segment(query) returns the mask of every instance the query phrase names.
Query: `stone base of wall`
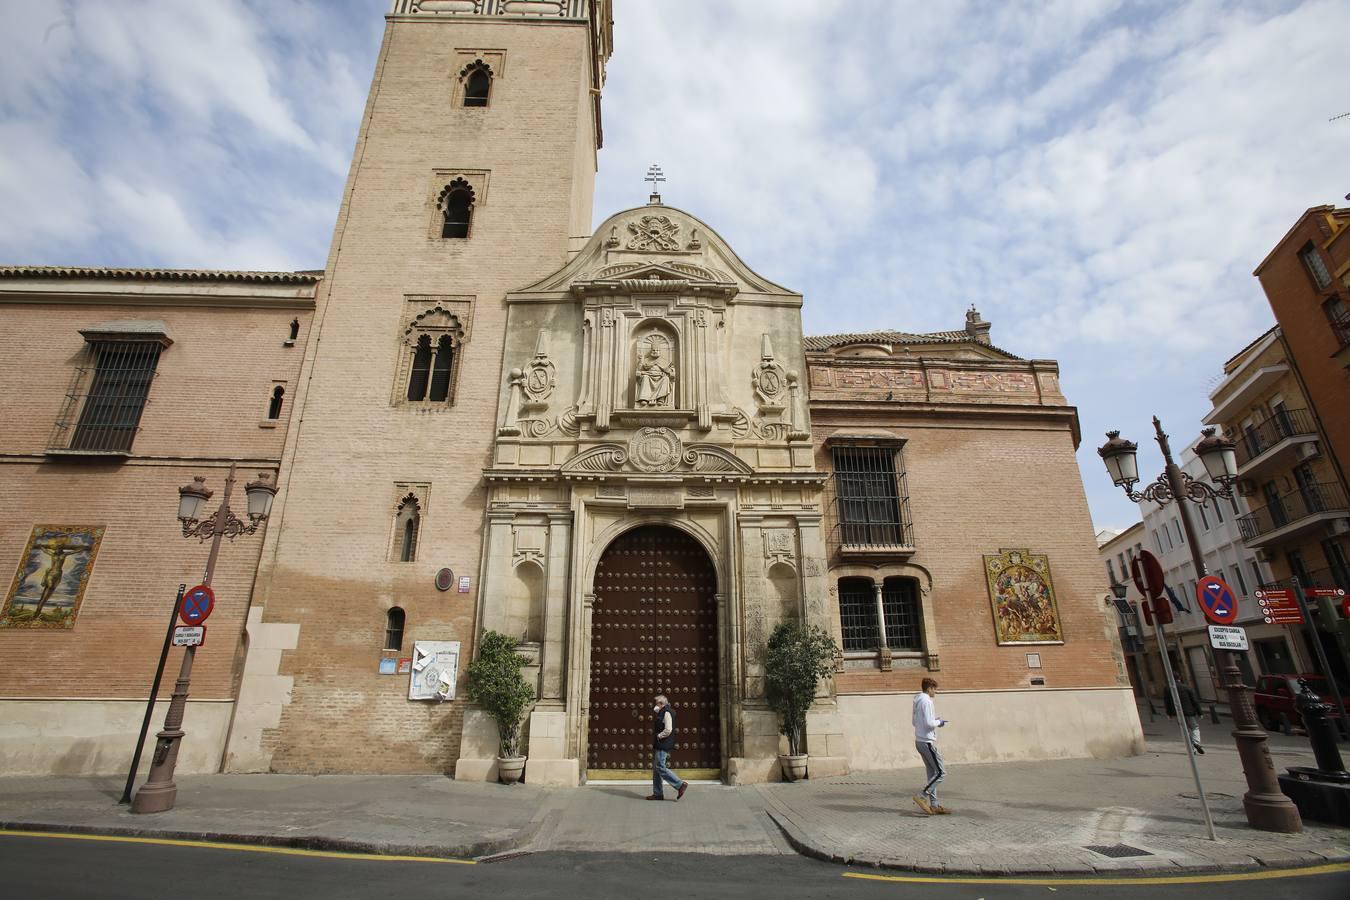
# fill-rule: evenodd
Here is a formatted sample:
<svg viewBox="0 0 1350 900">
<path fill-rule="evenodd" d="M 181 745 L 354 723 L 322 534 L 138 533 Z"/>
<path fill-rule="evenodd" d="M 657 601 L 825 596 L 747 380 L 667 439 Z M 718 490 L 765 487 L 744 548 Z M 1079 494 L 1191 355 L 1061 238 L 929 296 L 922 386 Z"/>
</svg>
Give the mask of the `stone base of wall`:
<svg viewBox="0 0 1350 900">
<path fill-rule="evenodd" d="M 0 699 L 0 754 L 6 775 L 106 775 L 127 773 L 146 705 L 144 700 L 90 699 Z M 179 750 L 176 772 L 180 774 L 213 774 L 219 771 L 234 702 L 227 701 L 187 701 L 183 727 L 186 733 Z M 148 772 L 157 732 L 162 726 L 170 701 L 157 701 L 141 759 L 140 775 Z"/>
<path fill-rule="evenodd" d="M 1127 688 L 940 692 L 936 700 L 938 715 L 951 723 L 939 731 L 938 744 L 947 763 L 979 763 L 1067 758 L 1110 758 L 1137 755 L 1145 749 L 1133 693 Z M 848 747 L 851 770 L 875 770 L 923 766 L 914 745 L 912 721 L 912 693 L 838 695 L 837 705 Z"/>
</svg>

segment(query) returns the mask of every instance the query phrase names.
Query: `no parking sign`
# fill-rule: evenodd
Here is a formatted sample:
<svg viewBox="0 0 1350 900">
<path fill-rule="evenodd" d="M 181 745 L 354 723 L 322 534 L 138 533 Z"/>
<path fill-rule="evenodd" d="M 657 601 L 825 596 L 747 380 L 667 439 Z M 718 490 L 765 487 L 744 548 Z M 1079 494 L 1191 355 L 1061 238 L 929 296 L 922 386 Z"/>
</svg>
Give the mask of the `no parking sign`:
<svg viewBox="0 0 1350 900">
<path fill-rule="evenodd" d="M 1206 576 L 1198 582 L 1196 589 L 1198 602 L 1204 614 L 1209 621 L 1217 625 L 1230 625 L 1237 619 L 1238 603 L 1235 594 L 1223 579 L 1215 576 Z"/>
</svg>

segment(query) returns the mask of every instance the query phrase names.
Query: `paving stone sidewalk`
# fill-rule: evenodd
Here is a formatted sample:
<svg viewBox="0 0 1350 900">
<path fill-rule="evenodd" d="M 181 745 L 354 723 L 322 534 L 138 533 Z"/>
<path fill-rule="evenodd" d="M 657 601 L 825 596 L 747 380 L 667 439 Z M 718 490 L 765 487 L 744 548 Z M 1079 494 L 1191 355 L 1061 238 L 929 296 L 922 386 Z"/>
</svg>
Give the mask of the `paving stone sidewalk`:
<svg viewBox="0 0 1350 900">
<path fill-rule="evenodd" d="M 1169 720 L 1148 725 L 1150 752 L 1135 758 L 953 766 L 941 797 L 956 813 L 947 817 L 923 817 L 910 799 L 920 781 L 921 769 L 749 787 L 696 782 L 681 802 L 646 802 L 650 783 L 599 783 L 575 790 L 455 782 L 441 776 L 347 776 L 227 775 L 182 777 L 175 810 L 142 817 L 117 804 L 122 778 L 0 778 L 0 827 L 251 842 L 347 851 L 477 858 L 545 850 L 775 854 L 798 852 L 852 864 L 949 873 L 1082 873 L 1133 871 L 1205 871 L 1350 860 L 1350 830 L 1310 824 L 1300 836 L 1267 834 L 1247 829 L 1239 801 L 1245 786 L 1227 726 L 1207 725 L 1208 753 L 1200 759 L 1221 841 L 1207 841 L 1183 746 L 1167 736 Z M 1274 736 L 1271 752 L 1279 768 L 1312 760 L 1305 739 Z M 1151 855 L 1113 859 L 1084 848 L 1121 844 Z"/>
<path fill-rule="evenodd" d="M 1350 861 L 1350 829 L 1305 822 L 1304 833 L 1284 836 L 1248 828 L 1240 800 L 1246 787 L 1229 722 L 1205 725 L 1207 753 L 1197 759 L 1220 841 L 1209 841 L 1188 761 L 1174 722 L 1161 716 L 1151 725 L 1144 716 L 1149 752 L 1134 758 L 951 766 L 939 795 L 954 814 L 929 817 L 910 799 L 923 783 L 923 770 L 865 773 L 800 783 L 759 786 L 771 815 L 801 853 L 839 862 L 928 872 L 1008 874 L 1122 872 L 1173 873 Z M 1277 769 L 1312 763 L 1312 755 L 1304 738 L 1275 736 L 1269 742 Z M 1148 854 L 1112 858 L 1086 848 L 1120 845 Z"/>
</svg>

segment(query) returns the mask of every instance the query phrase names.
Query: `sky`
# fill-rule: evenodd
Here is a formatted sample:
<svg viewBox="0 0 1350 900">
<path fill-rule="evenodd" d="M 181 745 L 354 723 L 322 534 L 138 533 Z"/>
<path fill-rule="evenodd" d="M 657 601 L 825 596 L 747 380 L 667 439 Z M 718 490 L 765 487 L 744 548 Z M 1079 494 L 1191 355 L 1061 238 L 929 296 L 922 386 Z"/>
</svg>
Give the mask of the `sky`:
<svg viewBox="0 0 1350 900">
<path fill-rule="evenodd" d="M 992 325 L 993 343 L 1021 357 L 1059 360 L 1064 391 L 1081 416 L 1080 468 L 1097 529 L 1128 527 L 1139 513 L 1109 481 L 1095 451 L 1110 427 L 1139 442 L 1141 475 L 1161 470 L 1149 420 L 1159 414 L 1177 450 L 1194 442 L 1225 361 L 1275 323 L 1252 270 L 1307 207 L 1342 201 L 1350 186 L 1350 117 L 1350 87 L 1343 66 L 1350 7 L 1344 0 L 943 2 L 896 0 L 616 0 L 615 48 L 603 97 L 605 145 L 600 153 L 594 220 L 646 201 L 648 165 L 665 168 L 664 200 L 708 221 L 759 274 L 803 293 L 805 332 L 957 329 L 972 303 Z M 388 0 L 45 0 L 0 3 L 0 263 L 265 269 L 322 269 L 380 41 Z"/>
</svg>

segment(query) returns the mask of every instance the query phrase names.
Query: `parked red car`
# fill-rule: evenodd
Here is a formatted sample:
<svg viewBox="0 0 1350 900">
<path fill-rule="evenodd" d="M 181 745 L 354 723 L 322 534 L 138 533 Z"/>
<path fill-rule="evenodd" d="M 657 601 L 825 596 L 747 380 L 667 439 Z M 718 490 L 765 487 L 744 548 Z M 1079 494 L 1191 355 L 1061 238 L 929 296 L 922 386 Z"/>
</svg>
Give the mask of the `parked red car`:
<svg viewBox="0 0 1350 900">
<path fill-rule="evenodd" d="M 1302 721 L 1297 706 L 1297 696 L 1301 690 L 1300 679 L 1306 680 L 1322 702 L 1330 705 L 1329 717 L 1337 718 L 1339 714 L 1335 709 L 1335 698 L 1331 694 L 1329 685 L 1323 676 L 1312 674 L 1298 675 L 1264 675 L 1257 680 L 1254 703 L 1259 721 L 1269 731 L 1281 731 L 1286 734 L 1291 733 L 1293 727 L 1302 727 Z"/>
</svg>

